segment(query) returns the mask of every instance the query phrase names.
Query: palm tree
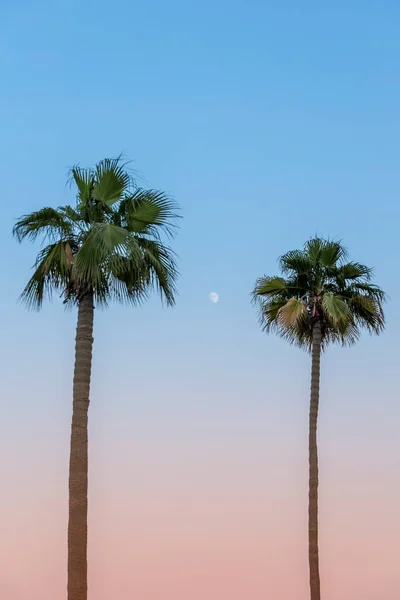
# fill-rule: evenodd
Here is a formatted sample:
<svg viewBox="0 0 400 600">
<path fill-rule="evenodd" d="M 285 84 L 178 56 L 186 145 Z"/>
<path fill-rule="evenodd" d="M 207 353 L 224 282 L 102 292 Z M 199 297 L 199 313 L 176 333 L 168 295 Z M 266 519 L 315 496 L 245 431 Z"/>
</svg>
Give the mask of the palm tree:
<svg viewBox="0 0 400 600">
<path fill-rule="evenodd" d="M 305 244 L 304 249 L 291 251 L 279 258 L 282 277 L 262 277 L 257 280 L 253 293 L 253 299 L 258 306 L 261 326 L 268 333 L 274 332 L 289 342 L 310 351 L 312 357 L 309 426 L 309 492 L 308 525 L 310 600 L 320 600 L 319 550 L 318 545 L 318 476 L 317 423 L 319 403 L 320 363 L 321 352 L 330 344 L 353 345 L 358 340 L 362 328 L 378 335 L 384 328 L 384 315 L 382 307 L 386 294 L 371 282 L 373 270 L 357 262 L 347 262 L 347 252 L 341 244 L 316 237 Z"/>
<path fill-rule="evenodd" d="M 152 289 L 156 289 L 167 305 L 173 305 L 177 272 L 174 254 L 164 242 L 162 234 L 172 235 L 176 226 L 176 205 L 164 192 L 140 189 L 125 165 L 118 159 L 104 159 L 91 169 L 75 167 L 71 171 L 71 184 L 76 187 L 76 206 L 47 207 L 20 218 L 12 231 L 19 242 L 26 238 L 33 241 L 41 236 L 46 243 L 38 254 L 33 274 L 20 297 L 29 307 L 39 309 L 45 297 L 57 290 L 66 305 L 78 306 L 78 315 L 76 337 L 69 475 L 68 570 L 68 600 L 87 600 L 87 521 L 88 489 L 88 415 L 93 339 L 94 306 L 107 307 L 112 300 L 135 305 L 139 304 L 147 298 Z"/>
</svg>

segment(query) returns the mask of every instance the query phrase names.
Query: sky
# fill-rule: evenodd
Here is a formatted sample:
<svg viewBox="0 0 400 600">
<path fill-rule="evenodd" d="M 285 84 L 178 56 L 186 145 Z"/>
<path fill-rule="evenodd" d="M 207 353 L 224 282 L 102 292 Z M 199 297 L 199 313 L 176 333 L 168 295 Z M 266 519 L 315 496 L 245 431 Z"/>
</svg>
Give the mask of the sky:
<svg viewBox="0 0 400 600">
<path fill-rule="evenodd" d="M 29 313 L 16 301 L 30 273 L 37 248 L 28 243 L 18 246 L 10 233 L 16 217 L 43 206 L 74 203 L 74 192 L 65 185 L 71 165 L 86 166 L 123 152 L 147 186 L 169 192 L 181 206 L 180 230 L 173 243 L 181 273 L 176 308 L 165 310 L 155 296 L 140 309 L 112 306 L 108 312 L 96 311 L 90 415 L 89 600 L 265 600 L 306 600 L 308 596 L 307 533 L 307 439 L 310 363 L 308 355 L 260 332 L 249 294 L 258 276 L 278 273 L 277 257 L 316 234 L 343 240 L 354 259 L 374 267 L 376 282 L 388 292 L 387 331 L 377 339 L 365 335 L 354 349 L 330 348 L 322 359 L 320 426 L 320 552 L 323 600 L 399 598 L 400 466 L 398 375 L 398 230 L 400 212 L 399 35 L 400 5 L 393 1 L 282 2 L 223 0 L 197 2 L 53 0 L 13 3 L 3 0 L 0 10 L 1 93 L 0 102 L 2 216 L 0 223 L 2 343 L 0 347 L 0 477 L 1 481 L 0 596 L 8 600 L 52 600 L 66 596 L 67 480 L 76 312 L 65 312 L 57 298 L 39 313 Z M 212 290 L 221 296 L 217 305 L 207 299 Z"/>
</svg>

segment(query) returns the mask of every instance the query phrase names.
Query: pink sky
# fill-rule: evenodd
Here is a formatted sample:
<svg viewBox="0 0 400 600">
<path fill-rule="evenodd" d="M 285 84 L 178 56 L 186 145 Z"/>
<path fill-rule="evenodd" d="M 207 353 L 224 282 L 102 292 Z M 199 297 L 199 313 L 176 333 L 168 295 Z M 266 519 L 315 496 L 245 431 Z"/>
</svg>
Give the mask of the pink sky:
<svg viewBox="0 0 400 600">
<path fill-rule="evenodd" d="M 89 563 L 90 567 L 90 600 L 163 600 L 222 600 L 265 600 L 307 600 L 306 455 L 304 447 L 295 453 L 295 442 L 279 446 L 278 438 L 266 439 L 264 450 L 256 439 L 226 436 L 226 440 L 208 439 L 202 448 L 198 442 L 161 440 L 156 447 L 150 442 L 119 441 L 115 443 L 109 453 L 94 442 L 92 450 Z M 329 455 L 329 440 L 325 452 L 321 449 L 321 564 L 324 600 L 373 600 L 398 598 L 399 480 L 393 455 L 380 463 L 366 445 L 344 462 L 345 443 L 338 458 Z M 53 455 L 48 453 L 51 443 L 39 443 L 25 459 L 20 452 L 13 456 L 6 472 L 8 484 L 1 501 L 2 533 L 0 544 L 0 596 L 6 600 L 54 600 L 65 595 L 66 453 L 60 440 Z M 276 459 L 271 455 L 275 446 Z"/>
</svg>

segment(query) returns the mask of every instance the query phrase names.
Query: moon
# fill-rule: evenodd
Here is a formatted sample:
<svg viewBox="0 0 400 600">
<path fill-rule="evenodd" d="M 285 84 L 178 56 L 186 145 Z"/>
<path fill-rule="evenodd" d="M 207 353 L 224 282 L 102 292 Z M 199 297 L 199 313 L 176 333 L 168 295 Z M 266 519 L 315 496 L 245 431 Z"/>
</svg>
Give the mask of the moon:
<svg viewBox="0 0 400 600">
<path fill-rule="evenodd" d="M 212 292 L 210 293 L 209 294 L 209 299 L 210 299 L 212 303 L 217 303 L 219 300 L 219 296 L 216 292 Z"/>
</svg>

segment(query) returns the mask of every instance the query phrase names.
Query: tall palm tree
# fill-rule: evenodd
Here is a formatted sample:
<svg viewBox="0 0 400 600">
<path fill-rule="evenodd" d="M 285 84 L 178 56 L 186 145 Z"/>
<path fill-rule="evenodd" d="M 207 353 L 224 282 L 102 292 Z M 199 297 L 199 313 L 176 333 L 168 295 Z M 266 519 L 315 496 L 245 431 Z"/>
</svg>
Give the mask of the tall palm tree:
<svg viewBox="0 0 400 600">
<path fill-rule="evenodd" d="M 33 274 L 20 297 L 29 307 L 39 309 L 45 297 L 57 291 L 67 305 L 78 306 L 78 315 L 76 337 L 69 475 L 68 570 L 68 600 L 87 600 L 87 516 L 88 494 L 88 415 L 93 339 L 94 306 L 107 307 L 112 300 L 136 305 L 145 300 L 154 287 L 167 305 L 173 305 L 177 272 L 174 254 L 164 242 L 162 234 L 172 235 L 176 226 L 176 205 L 164 192 L 138 188 L 125 164 L 118 159 L 104 159 L 93 168 L 85 169 L 74 167 L 71 171 L 71 182 L 76 188 L 76 206 L 47 207 L 20 218 L 12 231 L 19 242 L 26 238 L 33 241 L 40 237 L 46 242 L 38 254 Z"/>
<path fill-rule="evenodd" d="M 353 345 L 358 339 L 362 328 L 378 335 L 384 328 L 384 315 L 382 307 L 386 294 L 371 282 L 373 270 L 357 262 L 347 262 L 347 252 L 341 244 L 316 237 L 305 244 L 304 249 L 291 251 L 280 258 L 281 277 L 262 277 L 257 280 L 253 293 L 253 299 L 258 306 L 261 326 L 268 333 L 274 332 L 289 342 L 310 351 L 312 356 L 309 425 L 309 492 L 308 525 L 310 600 L 320 600 L 319 550 L 318 545 L 318 476 L 317 423 L 319 403 L 320 363 L 321 352 L 330 344 Z"/>
</svg>

